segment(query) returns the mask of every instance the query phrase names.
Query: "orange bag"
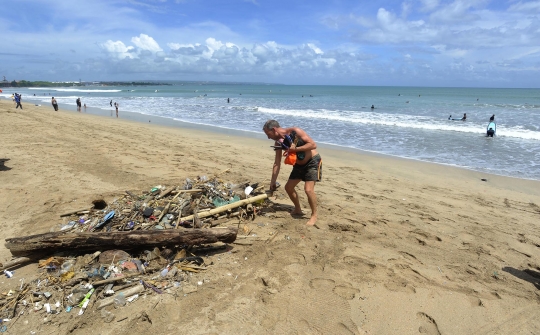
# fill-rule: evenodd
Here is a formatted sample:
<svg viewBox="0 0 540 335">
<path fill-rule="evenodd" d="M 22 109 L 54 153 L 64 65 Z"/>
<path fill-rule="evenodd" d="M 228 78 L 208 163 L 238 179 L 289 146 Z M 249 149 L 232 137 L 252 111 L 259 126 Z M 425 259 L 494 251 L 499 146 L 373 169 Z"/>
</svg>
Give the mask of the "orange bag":
<svg viewBox="0 0 540 335">
<path fill-rule="evenodd" d="M 290 165 L 295 165 L 297 160 L 297 156 L 296 152 L 292 152 L 286 151 L 288 152 L 284 153 L 285 158 L 284 163 Z"/>
</svg>

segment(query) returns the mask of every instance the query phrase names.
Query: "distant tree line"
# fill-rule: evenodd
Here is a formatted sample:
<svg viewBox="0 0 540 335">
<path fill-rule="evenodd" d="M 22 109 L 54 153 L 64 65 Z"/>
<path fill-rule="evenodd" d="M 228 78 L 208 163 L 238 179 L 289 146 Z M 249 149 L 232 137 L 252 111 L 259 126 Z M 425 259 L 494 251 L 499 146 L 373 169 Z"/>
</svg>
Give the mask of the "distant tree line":
<svg viewBox="0 0 540 335">
<path fill-rule="evenodd" d="M 97 85 L 117 86 L 146 86 L 165 85 L 173 85 L 169 83 L 149 82 L 101 82 Z"/>
<path fill-rule="evenodd" d="M 63 82 L 34 81 L 28 81 L 24 80 L 16 81 L 15 80 L 10 82 L 11 87 L 66 87 L 81 86 L 94 85 L 117 86 L 144 86 L 167 85 L 172 85 L 168 83 L 144 82 L 101 82 L 94 84 L 85 83 Z"/>
<path fill-rule="evenodd" d="M 44 81 L 28 81 L 24 80 L 16 81 L 14 80 L 10 82 L 11 87 L 66 87 L 76 85 L 76 86 L 80 86 L 82 85 L 71 83 L 56 83 Z"/>
</svg>

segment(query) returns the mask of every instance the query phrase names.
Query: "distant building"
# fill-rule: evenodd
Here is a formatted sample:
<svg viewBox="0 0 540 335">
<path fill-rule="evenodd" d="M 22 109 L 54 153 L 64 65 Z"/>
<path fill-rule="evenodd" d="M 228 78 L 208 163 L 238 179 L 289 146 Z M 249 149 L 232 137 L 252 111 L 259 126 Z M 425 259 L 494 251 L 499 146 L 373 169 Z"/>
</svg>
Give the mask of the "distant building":
<svg viewBox="0 0 540 335">
<path fill-rule="evenodd" d="M 7 81 L 5 76 L 3 76 L 2 85 L 2 87 L 9 87 L 12 85 Z"/>
</svg>

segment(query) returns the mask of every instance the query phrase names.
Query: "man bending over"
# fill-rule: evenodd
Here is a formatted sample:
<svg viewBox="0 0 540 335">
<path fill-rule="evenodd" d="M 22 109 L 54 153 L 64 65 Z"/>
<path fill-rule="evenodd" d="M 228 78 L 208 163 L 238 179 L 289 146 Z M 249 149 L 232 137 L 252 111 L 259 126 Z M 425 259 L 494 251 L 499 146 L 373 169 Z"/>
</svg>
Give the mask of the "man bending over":
<svg viewBox="0 0 540 335">
<path fill-rule="evenodd" d="M 282 128 L 276 120 L 269 120 L 264 124 L 263 129 L 268 138 L 275 141 L 275 158 L 270 186 L 271 191 L 276 190 L 276 181 L 280 171 L 281 162 L 284 151 L 292 156 L 296 155 L 296 162 L 293 163 L 293 169 L 285 186 L 286 191 L 293 203 L 295 207 L 290 215 L 301 215 L 303 214 L 295 187 L 303 180 L 305 183 L 304 188 L 311 210 L 311 216 L 307 224 L 311 226 L 315 225 L 317 218 L 317 201 L 314 189 L 315 183 L 321 180 L 322 174 L 322 160 L 316 149 L 317 145 L 305 131 L 298 127 Z M 291 160 L 286 159 L 286 163 Z"/>
</svg>

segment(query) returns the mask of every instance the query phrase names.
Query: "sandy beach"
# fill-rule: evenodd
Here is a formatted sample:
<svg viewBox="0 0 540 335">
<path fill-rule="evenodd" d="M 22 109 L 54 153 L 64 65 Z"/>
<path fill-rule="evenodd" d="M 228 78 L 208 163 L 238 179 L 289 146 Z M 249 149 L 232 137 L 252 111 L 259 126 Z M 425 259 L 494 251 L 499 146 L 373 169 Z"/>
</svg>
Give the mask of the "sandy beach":
<svg viewBox="0 0 540 335">
<path fill-rule="evenodd" d="M 319 229 L 304 226 L 308 218 L 293 218 L 285 210 L 259 217 L 247 224 L 259 238 L 249 244 L 232 246 L 234 251 L 206 258 L 210 270 L 194 275 L 193 282 L 204 281 L 197 291 L 189 294 L 153 296 L 114 311 L 117 320 L 127 317 L 126 321 L 105 323 L 97 310 L 79 316 L 62 313 L 45 322 L 43 313 L 24 314 L 8 331 L 13 334 L 88 334 L 123 334 L 134 333 L 181 334 L 537 334 L 540 328 L 540 182 L 485 174 L 453 167 L 323 146 L 318 149 L 324 161 L 323 181 L 316 186 L 319 204 Z M 3 238 L 47 232 L 65 223 L 59 214 L 83 207 L 99 197 L 111 201 L 128 190 L 142 190 L 157 185 L 182 185 L 185 179 L 203 175 L 209 176 L 230 168 L 222 178 L 231 182 L 247 180 L 268 184 L 273 162 L 272 141 L 221 132 L 126 120 L 121 109 L 119 118 L 80 113 L 23 103 L 24 110 L 16 110 L 11 101 L 0 100 L 1 157 L 10 159 L 0 171 L 0 220 Z M 6 292 L 20 284 L 19 279 L 30 278 L 37 273 L 37 264 L 17 268 L 15 278 L 0 280 L 0 292 Z M 0 246 L 0 263 L 12 259 L 3 242 Z M 278 182 L 285 184 L 291 168 L 283 164 Z M 277 204 L 292 205 L 283 190 L 279 190 Z M 307 199 L 300 184 L 299 193 L 305 213 L 309 215 Z M 136 317 L 142 311 L 148 314 L 151 323 Z M 269 242 L 270 233 L 278 234 Z"/>
</svg>

